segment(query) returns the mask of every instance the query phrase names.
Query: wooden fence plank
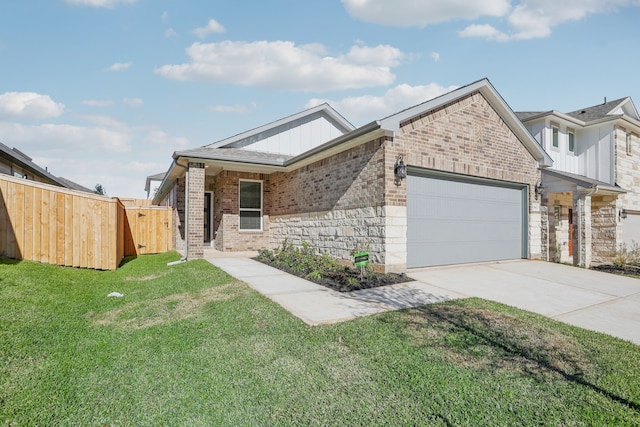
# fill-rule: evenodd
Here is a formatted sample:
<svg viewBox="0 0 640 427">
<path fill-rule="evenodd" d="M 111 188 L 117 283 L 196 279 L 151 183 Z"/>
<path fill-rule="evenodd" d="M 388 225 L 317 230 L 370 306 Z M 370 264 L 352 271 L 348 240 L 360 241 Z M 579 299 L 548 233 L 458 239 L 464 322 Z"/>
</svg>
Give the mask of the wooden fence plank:
<svg viewBox="0 0 640 427">
<path fill-rule="evenodd" d="M 119 199 L 85 193 L 12 177 L 0 175 L 0 254 L 19 259 L 25 259 L 54 264 L 101 269 L 116 269 L 125 255 L 165 252 L 171 248 L 171 226 L 172 212 L 170 207 L 125 206 Z"/>
</svg>

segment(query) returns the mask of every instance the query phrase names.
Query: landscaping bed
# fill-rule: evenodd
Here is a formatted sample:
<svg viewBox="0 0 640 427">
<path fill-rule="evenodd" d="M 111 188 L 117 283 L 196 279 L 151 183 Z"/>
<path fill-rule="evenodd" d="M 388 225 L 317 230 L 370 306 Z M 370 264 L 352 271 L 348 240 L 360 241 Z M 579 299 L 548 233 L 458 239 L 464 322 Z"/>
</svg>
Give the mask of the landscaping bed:
<svg viewBox="0 0 640 427">
<path fill-rule="evenodd" d="M 340 292 L 350 292 L 356 290 L 367 289 L 411 281 L 405 274 L 388 273 L 384 274 L 374 272 L 370 266 L 365 267 L 363 272 L 360 268 L 353 268 L 344 266 L 327 254 L 317 254 L 314 248 L 304 242 L 302 248 L 296 248 L 285 241 L 281 247 L 274 250 L 261 250 L 255 260 L 286 272 Z"/>
<path fill-rule="evenodd" d="M 640 277 L 640 267 L 632 265 L 601 264 L 603 265 L 592 266 L 591 269 L 594 270 L 599 271 L 621 275 L 627 276 Z"/>
</svg>

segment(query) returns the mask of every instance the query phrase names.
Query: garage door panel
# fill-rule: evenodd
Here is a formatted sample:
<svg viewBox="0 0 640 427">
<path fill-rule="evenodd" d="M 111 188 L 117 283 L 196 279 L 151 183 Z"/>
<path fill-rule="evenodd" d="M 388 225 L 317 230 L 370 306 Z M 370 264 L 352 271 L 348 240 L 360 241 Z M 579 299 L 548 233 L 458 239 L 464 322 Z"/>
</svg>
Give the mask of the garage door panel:
<svg viewBox="0 0 640 427">
<path fill-rule="evenodd" d="M 521 258 L 523 250 L 523 188 L 504 187 L 416 175 L 410 175 L 407 181 L 408 251 L 407 266 L 412 267 L 438 265 L 506 259 Z"/>
<path fill-rule="evenodd" d="M 634 244 L 640 244 L 640 214 L 630 213 L 623 220 L 623 240 L 629 250 Z"/>
</svg>

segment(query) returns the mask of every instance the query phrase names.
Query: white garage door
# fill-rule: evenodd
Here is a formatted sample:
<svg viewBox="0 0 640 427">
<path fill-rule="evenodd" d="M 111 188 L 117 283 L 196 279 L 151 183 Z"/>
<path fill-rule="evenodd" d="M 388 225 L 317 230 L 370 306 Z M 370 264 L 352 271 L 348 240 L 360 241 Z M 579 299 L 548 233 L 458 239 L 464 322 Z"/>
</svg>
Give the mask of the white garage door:
<svg viewBox="0 0 640 427">
<path fill-rule="evenodd" d="M 627 218 L 622 219 L 623 229 L 623 240 L 626 245 L 627 249 L 631 249 L 634 244 L 640 245 L 640 212 L 635 211 L 627 213 Z"/>
<path fill-rule="evenodd" d="M 407 178 L 407 214 L 408 220 L 407 245 L 407 266 L 411 268 L 429 266 L 511 259 L 526 258 L 526 211 L 523 206 L 526 201 L 526 190 L 521 186 L 498 185 L 490 181 L 469 180 L 452 176 L 439 176 L 421 175 L 413 170 Z"/>
</svg>

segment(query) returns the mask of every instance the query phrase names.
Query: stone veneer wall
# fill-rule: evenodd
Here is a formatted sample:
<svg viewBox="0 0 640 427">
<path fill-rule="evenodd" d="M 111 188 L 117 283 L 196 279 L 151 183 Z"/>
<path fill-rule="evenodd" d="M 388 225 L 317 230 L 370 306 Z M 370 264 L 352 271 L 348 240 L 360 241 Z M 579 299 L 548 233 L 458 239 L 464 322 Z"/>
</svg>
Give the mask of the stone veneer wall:
<svg viewBox="0 0 640 427">
<path fill-rule="evenodd" d="M 406 251 L 404 234 L 406 229 L 406 217 L 389 206 L 384 206 L 384 172 L 381 168 L 383 164 L 385 139 L 381 138 L 358 146 L 346 151 L 303 167 L 290 173 L 275 173 L 270 176 L 271 192 L 270 226 L 272 247 L 280 246 L 285 239 L 295 244 L 306 241 L 338 259 L 351 260 L 353 250 L 369 250 L 371 262 L 381 271 L 403 271 L 406 259 L 399 260 L 393 250 L 399 238 L 402 250 Z"/>
<path fill-rule="evenodd" d="M 626 194 L 622 194 L 618 197 L 615 208 L 617 213 L 622 209 L 634 211 L 640 211 L 640 137 L 628 129 L 619 126 L 615 126 L 614 131 L 615 161 L 616 166 L 615 181 L 620 187 L 628 191 Z M 623 242 L 625 220 L 617 221 L 617 226 L 615 238 L 615 245 L 611 245 L 613 250 L 620 246 Z M 628 131 L 632 134 L 631 154 L 626 154 L 626 135 Z"/>
<path fill-rule="evenodd" d="M 617 209 L 617 197 L 606 195 L 601 197 L 595 196 L 592 197 L 591 219 L 592 235 L 592 262 L 606 262 L 612 260 L 616 247 L 616 242 L 618 242 L 617 231 L 618 220 Z"/>
<path fill-rule="evenodd" d="M 401 130 L 388 148 L 385 167 L 387 188 L 393 188 L 393 164 L 402 155 L 406 164 L 417 167 L 524 184 L 529 186 L 529 258 L 542 258 L 541 216 L 539 211 L 532 210 L 533 203 L 539 204 L 534 195 L 534 187 L 541 179 L 537 160 L 532 156 L 481 94 L 477 92 L 464 98 L 401 124 Z M 403 183 L 402 191 L 398 195 L 389 191 L 385 193 L 391 205 L 406 205 L 406 184 Z"/>
</svg>

